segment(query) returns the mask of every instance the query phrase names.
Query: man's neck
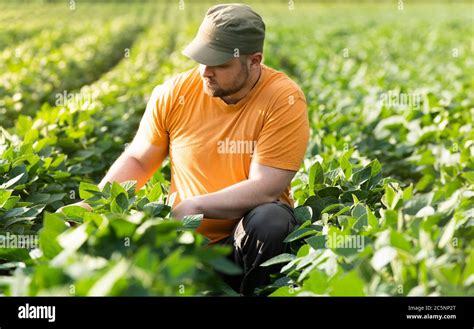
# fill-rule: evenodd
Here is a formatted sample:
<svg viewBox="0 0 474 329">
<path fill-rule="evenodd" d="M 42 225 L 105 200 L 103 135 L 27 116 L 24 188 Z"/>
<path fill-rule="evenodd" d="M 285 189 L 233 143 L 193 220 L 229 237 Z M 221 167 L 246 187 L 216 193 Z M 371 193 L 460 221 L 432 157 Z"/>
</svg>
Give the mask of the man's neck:
<svg viewBox="0 0 474 329">
<path fill-rule="evenodd" d="M 254 88 L 258 81 L 261 75 L 262 68 L 260 64 L 258 68 L 258 69 L 254 71 L 251 72 L 250 77 L 247 84 L 241 89 L 238 92 L 228 96 L 221 97 L 221 98 L 225 103 L 230 104 L 235 104 L 237 103 L 243 98 Z"/>
</svg>

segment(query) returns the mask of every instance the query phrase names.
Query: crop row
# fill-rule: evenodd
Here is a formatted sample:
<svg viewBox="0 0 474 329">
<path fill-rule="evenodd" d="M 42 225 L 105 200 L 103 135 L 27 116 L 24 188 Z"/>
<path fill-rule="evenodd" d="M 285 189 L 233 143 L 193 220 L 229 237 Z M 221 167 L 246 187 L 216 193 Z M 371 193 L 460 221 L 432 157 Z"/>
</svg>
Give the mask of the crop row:
<svg viewBox="0 0 474 329">
<path fill-rule="evenodd" d="M 141 27 L 135 24 L 133 18 L 118 18 L 113 21 L 95 33 L 90 30 L 80 37 L 69 43 L 62 44 L 59 48 L 54 48 L 63 35 L 60 31 L 58 37 L 50 34 L 42 35 L 32 41 L 48 54 L 33 53 L 34 49 L 26 48 L 24 54 L 21 47 L 16 48 L 14 52 L 20 52 L 18 58 L 14 54 L 12 61 L 6 61 L 7 71 L 0 76 L 1 85 L 0 92 L 2 99 L 2 109 L 1 120 L 4 127 L 12 126 L 19 113 L 33 115 L 39 104 L 48 101 L 58 105 L 66 101 L 68 93 L 81 86 L 97 79 L 100 75 L 126 56 L 129 49 Z"/>
</svg>

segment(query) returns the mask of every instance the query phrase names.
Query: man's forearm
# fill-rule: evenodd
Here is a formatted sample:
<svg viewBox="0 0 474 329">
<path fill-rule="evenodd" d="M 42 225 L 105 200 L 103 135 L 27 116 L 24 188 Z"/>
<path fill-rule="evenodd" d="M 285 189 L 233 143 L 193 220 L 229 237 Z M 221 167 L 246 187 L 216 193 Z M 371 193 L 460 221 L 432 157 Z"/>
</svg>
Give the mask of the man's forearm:
<svg viewBox="0 0 474 329">
<path fill-rule="evenodd" d="M 129 180 L 133 180 L 137 181 L 137 186 L 136 190 L 139 190 L 146 182 L 151 175 L 143 168 L 138 160 L 133 157 L 128 155 L 124 153 L 116 160 L 98 186 L 102 189 L 107 182 L 118 182 L 120 183 Z"/>
<path fill-rule="evenodd" d="M 195 203 L 198 212 L 203 214 L 204 217 L 217 219 L 222 218 L 236 219 L 244 216 L 250 210 L 262 204 L 275 201 L 279 198 L 274 191 L 269 191 L 266 193 L 262 193 L 261 182 L 254 180 L 247 180 L 238 183 L 216 192 L 204 195 L 193 197 L 193 203 Z"/>
<path fill-rule="evenodd" d="M 205 218 L 221 219 L 237 219 L 242 217 L 250 210 L 260 205 L 278 200 L 290 183 L 296 172 L 294 171 L 276 168 L 259 164 L 255 162 L 251 164 L 249 179 L 245 180 L 213 193 L 196 196 L 182 200 L 173 210 L 173 216 L 178 219 L 183 219 L 186 215 L 199 214 L 203 214 Z"/>
</svg>

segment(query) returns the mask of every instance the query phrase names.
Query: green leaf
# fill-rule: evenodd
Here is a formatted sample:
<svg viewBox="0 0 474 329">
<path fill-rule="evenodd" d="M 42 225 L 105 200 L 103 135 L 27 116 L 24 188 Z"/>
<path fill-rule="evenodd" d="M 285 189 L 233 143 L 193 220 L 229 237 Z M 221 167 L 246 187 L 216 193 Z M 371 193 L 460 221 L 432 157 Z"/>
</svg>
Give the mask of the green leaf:
<svg viewBox="0 0 474 329">
<path fill-rule="evenodd" d="M 56 170 L 58 171 L 54 171 L 51 175 L 55 180 L 58 180 L 72 176 L 71 175 L 71 174 L 67 172 Z"/>
<path fill-rule="evenodd" d="M 424 191 L 428 190 L 435 180 L 435 178 L 433 175 L 429 174 L 425 175 L 419 180 L 415 186 L 416 190 L 420 191 Z"/>
<path fill-rule="evenodd" d="M 312 227 L 306 227 L 304 228 L 299 228 L 290 233 L 285 239 L 284 242 L 287 243 L 295 241 L 307 236 L 317 234 L 318 232 Z"/>
<path fill-rule="evenodd" d="M 419 212 L 418 211 L 427 206 L 431 205 L 431 203 L 433 199 L 434 194 L 431 191 L 430 193 L 422 194 L 418 194 L 416 195 L 404 205 L 404 212 L 409 215 L 415 215 Z"/>
<path fill-rule="evenodd" d="M 112 226 L 117 236 L 117 237 L 121 238 L 126 237 L 131 237 L 135 231 L 137 227 L 137 225 L 124 218 L 115 218 L 111 217 L 109 217 L 110 221 L 110 226 Z"/>
<path fill-rule="evenodd" d="M 167 202 L 166 200 L 166 205 L 170 207 L 173 207 L 174 203 L 176 198 L 177 192 L 175 192 L 171 193 L 168 197 Z"/>
<path fill-rule="evenodd" d="M 420 218 L 427 217 L 435 214 L 435 212 L 436 212 L 434 208 L 430 206 L 426 206 L 422 208 L 415 214 L 415 217 Z"/>
<path fill-rule="evenodd" d="M 162 191 L 161 184 L 160 182 L 156 183 L 148 194 L 147 196 L 149 200 L 153 202 L 158 200 L 163 193 Z"/>
<path fill-rule="evenodd" d="M 407 201 L 412 198 L 413 194 L 413 184 L 410 184 L 409 186 L 404 189 L 402 194 L 403 196 L 403 200 L 406 201 Z"/>
<path fill-rule="evenodd" d="M 11 196 L 4 202 L 3 206 L 2 206 L 4 210 L 8 210 L 13 208 L 18 202 L 20 199 L 20 197 L 18 196 Z M 1 215 L 0 217 L 1 219 Z"/>
<path fill-rule="evenodd" d="M 304 244 L 304 245 L 300 247 L 298 251 L 296 256 L 299 258 L 306 256 L 310 253 L 311 249 L 311 248 L 308 244 Z"/>
<path fill-rule="evenodd" d="M 30 131 L 33 125 L 33 121 L 32 118 L 24 115 L 19 115 L 15 127 L 19 135 L 23 136 Z"/>
<path fill-rule="evenodd" d="M 325 187 L 321 189 L 320 188 L 317 192 L 317 194 L 320 198 L 331 197 L 338 198 L 341 193 L 342 195 L 342 191 L 340 188 L 334 187 Z"/>
<path fill-rule="evenodd" d="M 353 202 L 356 206 L 360 201 L 359 200 L 359 199 L 356 194 L 352 194 Z"/>
<path fill-rule="evenodd" d="M 198 228 L 201 223 L 203 219 L 203 215 L 201 214 L 197 214 L 199 215 L 189 215 L 184 217 L 182 221 L 183 223 L 183 229 L 188 230 L 194 230 Z"/>
<path fill-rule="evenodd" d="M 382 201 L 387 208 L 390 209 L 396 209 L 402 195 L 397 191 L 389 184 L 388 183 L 385 187 L 385 194 L 382 199 Z"/>
<path fill-rule="evenodd" d="M 312 248 L 316 250 L 319 249 L 326 249 L 326 245 L 327 237 L 326 235 L 317 235 L 319 236 L 314 236 L 309 238 L 305 240 Z"/>
<path fill-rule="evenodd" d="M 39 241 L 41 249 L 43 254 L 46 258 L 51 259 L 60 253 L 63 249 L 59 244 L 56 239 L 61 233 L 68 229 L 68 226 L 64 220 L 64 216 L 60 214 L 56 214 L 46 213 L 44 217 L 44 223 L 42 228 L 39 233 Z"/>
<path fill-rule="evenodd" d="M 84 219 L 84 214 L 88 211 L 82 207 L 75 205 L 68 205 L 63 208 L 63 214 L 67 217 L 71 219 L 72 219 L 83 222 L 82 221 L 83 217 Z"/>
<path fill-rule="evenodd" d="M 116 198 L 118 195 L 123 194 L 127 194 L 127 192 L 119 183 L 115 182 L 113 182 L 111 188 L 111 196 L 112 198 Z"/>
<path fill-rule="evenodd" d="M 396 250 L 394 248 L 387 246 L 386 246 L 376 251 L 376 252 L 372 258 L 371 263 L 372 267 L 377 271 L 379 271 L 382 269 L 394 259 L 397 254 Z"/>
<path fill-rule="evenodd" d="M 315 269 L 310 274 L 307 280 L 304 281 L 303 288 L 304 290 L 313 292 L 320 295 L 325 294 L 327 289 L 328 289 L 328 279 L 327 275 L 323 272 L 319 270 Z"/>
<path fill-rule="evenodd" d="M 272 293 L 271 292 L 270 296 L 275 297 L 286 297 L 295 296 L 298 294 L 298 290 L 296 290 L 287 286 L 284 286 L 279 288 Z"/>
<path fill-rule="evenodd" d="M 351 216 L 357 219 L 358 218 L 362 216 L 366 215 L 366 207 L 361 204 L 356 204 L 353 208 L 351 212 Z"/>
<path fill-rule="evenodd" d="M 29 250 L 25 248 L 0 248 L 0 259 L 6 260 L 9 261 L 26 261 L 31 259 L 30 255 L 29 254 Z"/>
<path fill-rule="evenodd" d="M 277 264 L 286 263 L 296 258 L 296 256 L 292 254 L 285 253 L 278 255 L 266 261 L 259 266 L 266 267 Z"/>
<path fill-rule="evenodd" d="M 343 274 L 335 276 L 330 282 L 329 284 L 330 296 L 365 296 L 364 289 L 364 282 L 354 270 L 353 271 Z"/>
<path fill-rule="evenodd" d="M 367 166 L 362 169 L 354 173 L 353 174 L 351 179 L 353 184 L 356 186 L 357 186 L 363 183 L 368 180 L 371 176 L 372 168 L 369 166 Z"/>
<path fill-rule="evenodd" d="M 334 209 L 339 209 L 338 211 L 331 214 L 330 218 L 333 218 L 343 214 L 350 211 L 351 207 L 349 206 L 345 206 L 342 204 L 338 204 L 336 205 L 332 205 L 326 208 L 322 211 L 322 213 L 326 213 Z"/>
<path fill-rule="evenodd" d="M 344 171 L 345 178 L 348 180 L 351 177 L 352 173 L 352 165 L 349 160 L 350 156 L 350 155 L 348 152 L 341 157 L 339 161 L 341 169 Z"/>
<path fill-rule="evenodd" d="M 95 283 L 89 291 L 87 295 L 90 296 L 103 296 L 110 295 L 111 291 L 116 283 L 127 274 L 130 266 L 127 260 L 122 259 L 114 265 L 99 279 Z"/>
<path fill-rule="evenodd" d="M 370 165 L 371 169 L 371 175 L 369 176 L 373 177 L 377 176 L 380 173 L 382 169 L 380 162 L 376 159 L 377 160 L 372 161 Z"/>
<path fill-rule="evenodd" d="M 322 210 L 329 206 L 333 204 L 339 204 L 339 200 L 336 198 L 331 196 L 323 198 L 319 198 L 315 196 L 312 196 L 308 198 L 304 204 L 304 206 L 309 206 L 312 208 L 313 212 L 313 219 L 315 220 L 320 219 L 321 214 Z"/>
<path fill-rule="evenodd" d="M 474 282 L 474 250 L 471 250 L 469 255 L 468 260 L 466 263 L 466 266 L 463 273 L 463 283 L 466 287 L 472 285 Z"/>
<path fill-rule="evenodd" d="M 312 218 L 312 208 L 308 206 L 300 206 L 296 208 L 295 207 L 294 212 L 295 218 L 297 219 L 298 223 L 302 224 L 303 223 L 307 220 L 311 220 Z"/>
<path fill-rule="evenodd" d="M 81 182 L 79 188 L 79 194 L 81 198 L 81 199 L 85 200 L 95 196 L 96 195 L 101 192 L 100 191 L 99 189 L 96 185 L 84 182 Z"/>
<path fill-rule="evenodd" d="M 411 250 L 411 245 L 406 239 L 403 234 L 393 230 L 391 230 L 390 235 L 390 242 L 391 246 L 410 252 Z"/>
<path fill-rule="evenodd" d="M 125 181 L 120 184 L 125 190 L 127 193 L 128 197 L 132 197 L 135 193 L 135 192 L 137 185 L 137 181 Z"/>
<path fill-rule="evenodd" d="M 123 213 L 127 211 L 129 207 L 129 201 L 126 193 L 121 193 L 114 197 L 111 203 L 111 211 L 119 213 Z"/>
<path fill-rule="evenodd" d="M 377 217 L 373 214 L 372 210 L 367 206 L 366 205 L 367 218 L 368 224 L 373 228 L 379 227 L 378 226 L 379 223 Z"/>
<path fill-rule="evenodd" d="M 31 208 L 24 207 L 20 207 L 18 208 L 14 208 L 9 210 L 4 214 L 1 217 L 0 215 L 0 219 L 6 219 L 20 216 L 28 212 Z"/>
<path fill-rule="evenodd" d="M 30 202 L 34 204 L 42 203 L 46 203 L 46 201 L 50 198 L 50 194 L 46 193 L 37 193 L 30 196 L 25 200 L 28 202 Z"/>
<path fill-rule="evenodd" d="M 7 189 L 11 187 L 14 187 L 16 183 L 20 181 L 26 174 L 26 172 L 23 172 L 6 182 L 1 185 L 0 184 L 0 189 Z"/>
<path fill-rule="evenodd" d="M 340 202 L 347 203 L 351 203 L 355 204 L 359 203 L 359 200 L 366 200 L 369 195 L 370 194 L 366 191 L 360 190 L 351 190 L 344 192 L 340 197 Z"/>
<path fill-rule="evenodd" d="M 474 184 L 474 171 L 466 171 L 468 172 L 464 172 L 460 175 L 464 178 L 471 184 Z"/>
<path fill-rule="evenodd" d="M 160 217 L 160 214 L 167 209 L 169 209 L 169 207 L 161 203 L 157 202 L 151 202 L 144 206 L 144 211 L 152 217 Z"/>
<path fill-rule="evenodd" d="M 155 242 L 159 234 L 168 234 L 176 231 L 182 227 L 182 222 L 173 220 L 151 219 L 153 220 L 148 220 L 139 226 L 135 232 L 134 237 L 135 241 L 141 241 L 149 243 Z"/>
<path fill-rule="evenodd" d="M 400 214 L 395 210 L 384 210 L 386 211 L 382 211 L 382 217 L 384 222 L 384 226 L 391 227 L 393 227 L 397 225 L 398 218 L 398 214 Z"/>
<path fill-rule="evenodd" d="M 443 233 L 439 241 L 438 246 L 440 248 L 444 248 L 451 241 L 455 231 L 456 225 L 456 217 L 452 217 L 444 229 Z"/>
<path fill-rule="evenodd" d="M 0 208 L 2 208 L 11 195 L 12 194 L 12 190 L 0 190 Z"/>
<path fill-rule="evenodd" d="M 356 220 L 356 221 L 353 226 L 354 229 L 359 230 L 368 225 L 368 218 L 367 211 L 365 206 L 359 203 L 353 207 L 351 214 Z"/>
<path fill-rule="evenodd" d="M 60 235 L 57 239 L 59 244 L 62 248 L 70 251 L 74 251 L 80 248 L 87 240 L 89 236 L 87 232 L 88 227 L 87 224 L 82 224 L 70 231 L 65 232 Z"/>
<path fill-rule="evenodd" d="M 322 167 L 320 163 L 319 162 L 315 162 L 311 167 L 309 171 L 309 189 L 310 195 L 314 195 L 314 188 L 316 184 L 322 184 L 324 181 L 324 172 Z"/>
</svg>

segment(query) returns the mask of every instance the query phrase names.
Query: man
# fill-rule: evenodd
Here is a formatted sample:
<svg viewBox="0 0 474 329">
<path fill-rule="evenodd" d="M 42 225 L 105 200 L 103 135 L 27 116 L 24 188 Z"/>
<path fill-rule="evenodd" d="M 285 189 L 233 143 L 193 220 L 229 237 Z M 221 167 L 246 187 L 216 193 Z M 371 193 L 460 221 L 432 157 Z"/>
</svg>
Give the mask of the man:
<svg viewBox="0 0 474 329">
<path fill-rule="evenodd" d="M 209 9 L 195 38 L 182 53 L 199 63 L 199 67 L 180 74 L 154 89 L 136 136 L 130 145 L 112 166 L 100 185 L 113 181 L 136 180 L 140 189 L 160 166 L 165 157 L 169 155 L 171 164 L 171 193 L 178 192 L 172 213 L 177 220 L 192 214 L 204 214 L 204 220 L 197 230 L 214 242 L 233 246 L 232 258 L 244 271 L 242 276 L 225 278 L 242 295 L 251 295 L 255 288 L 268 283 L 272 268 L 260 267 L 261 263 L 285 251 L 284 239 L 296 225 L 289 190 L 290 183 L 301 163 L 307 144 L 309 131 L 305 97 L 299 87 L 285 75 L 262 64 L 262 55 L 265 32 L 265 26 L 261 17 L 245 4 L 216 5 Z"/>
</svg>

